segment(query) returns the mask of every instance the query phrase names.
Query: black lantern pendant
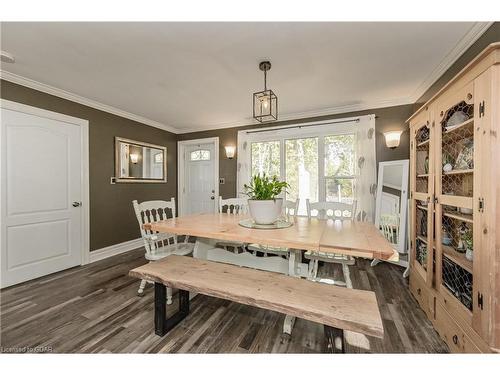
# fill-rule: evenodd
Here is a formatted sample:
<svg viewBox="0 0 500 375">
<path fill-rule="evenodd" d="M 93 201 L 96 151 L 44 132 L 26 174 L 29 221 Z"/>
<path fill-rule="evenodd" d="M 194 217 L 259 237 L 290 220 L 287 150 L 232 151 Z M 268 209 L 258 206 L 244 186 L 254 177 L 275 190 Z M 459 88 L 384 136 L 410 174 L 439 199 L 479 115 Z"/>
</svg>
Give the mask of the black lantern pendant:
<svg viewBox="0 0 500 375">
<path fill-rule="evenodd" d="M 264 72 L 264 90 L 253 94 L 253 116 L 257 121 L 261 122 L 274 121 L 278 119 L 277 111 L 278 109 L 278 101 L 277 97 L 271 89 L 267 90 L 267 71 L 271 69 L 271 63 L 268 61 L 264 61 L 259 64 L 260 70 Z"/>
</svg>

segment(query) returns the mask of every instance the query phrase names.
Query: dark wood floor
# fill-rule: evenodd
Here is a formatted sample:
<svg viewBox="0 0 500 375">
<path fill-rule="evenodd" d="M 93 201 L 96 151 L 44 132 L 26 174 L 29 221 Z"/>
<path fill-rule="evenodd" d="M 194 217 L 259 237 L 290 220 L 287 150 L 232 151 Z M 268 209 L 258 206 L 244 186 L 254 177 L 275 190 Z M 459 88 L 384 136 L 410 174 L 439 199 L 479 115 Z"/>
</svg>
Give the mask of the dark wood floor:
<svg viewBox="0 0 500 375">
<path fill-rule="evenodd" d="M 190 315 L 178 326 L 162 338 L 153 334 L 153 290 L 149 285 L 143 298 L 136 295 L 139 282 L 126 275 L 131 268 L 145 263 L 142 250 L 137 250 L 88 265 L 68 270 L 3 290 L 0 294 L 1 301 L 0 342 L 3 351 L 9 348 L 26 347 L 38 347 L 53 352 L 68 353 L 93 352 L 116 353 L 120 352 L 153 353 L 230 353 L 308 353 L 321 352 L 323 341 L 323 327 L 318 324 L 298 319 L 291 337 L 281 333 L 284 318 L 282 314 L 199 295 L 192 300 Z M 383 340 L 346 332 L 347 352 L 356 353 L 360 352 L 391 353 L 448 352 L 446 344 L 441 340 L 409 292 L 407 281 L 402 278 L 402 269 L 392 265 L 380 264 L 372 268 L 367 260 L 358 260 L 356 266 L 351 267 L 351 277 L 354 288 L 376 291 L 386 336 Z M 320 269 L 321 273 L 341 279 L 341 270 L 333 265 L 327 265 Z"/>
</svg>

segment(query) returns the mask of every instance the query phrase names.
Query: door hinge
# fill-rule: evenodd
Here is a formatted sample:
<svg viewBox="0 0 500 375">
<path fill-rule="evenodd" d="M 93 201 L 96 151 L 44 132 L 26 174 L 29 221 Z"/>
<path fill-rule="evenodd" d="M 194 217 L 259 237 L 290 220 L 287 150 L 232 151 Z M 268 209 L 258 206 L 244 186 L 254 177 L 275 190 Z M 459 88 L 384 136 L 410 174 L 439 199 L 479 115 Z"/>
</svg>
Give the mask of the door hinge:
<svg viewBox="0 0 500 375">
<path fill-rule="evenodd" d="M 484 117 L 485 111 L 485 101 L 483 101 L 479 103 L 479 118 Z"/>
<path fill-rule="evenodd" d="M 410 146 L 411 149 L 413 149 L 413 141 L 411 141 Z"/>
<path fill-rule="evenodd" d="M 479 202 L 478 207 L 478 211 L 480 212 L 484 212 L 484 198 L 478 198 Z"/>
<path fill-rule="evenodd" d="M 482 311 L 483 309 L 483 296 L 479 291 L 478 294 L 478 308 L 479 306 Z"/>
<path fill-rule="evenodd" d="M 437 196 L 433 196 L 433 200 L 434 204 L 437 204 L 438 202 L 438 197 Z"/>
<path fill-rule="evenodd" d="M 413 193 L 414 192 L 410 191 L 410 200 L 413 196 Z"/>
</svg>

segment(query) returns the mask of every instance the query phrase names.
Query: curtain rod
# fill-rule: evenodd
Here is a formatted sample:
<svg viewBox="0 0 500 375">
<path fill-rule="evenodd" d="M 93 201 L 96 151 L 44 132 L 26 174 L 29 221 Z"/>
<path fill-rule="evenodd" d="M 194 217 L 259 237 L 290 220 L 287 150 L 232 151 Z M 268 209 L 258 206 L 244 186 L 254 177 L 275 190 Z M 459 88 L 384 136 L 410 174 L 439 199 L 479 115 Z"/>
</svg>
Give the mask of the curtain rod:
<svg viewBox="0 0 500 375">
<path fill-rule="evenodd" d="M 313 126 L 321 126 L 335 124 L 344 123 L 348 123 L 353 122 L 357 123 L 361 120 L 358 118 L 350 120 L 333 121 L 325 123 L 319 124 L 308 124 L 292 126 L 285 126 L 278 128 L 270 128 L 258 130 L 248 131 L 246 132 L 247 134 L 256 133 L 266 132 L 279 130 L 286 129 L 303 128 Z"/>
</svg>

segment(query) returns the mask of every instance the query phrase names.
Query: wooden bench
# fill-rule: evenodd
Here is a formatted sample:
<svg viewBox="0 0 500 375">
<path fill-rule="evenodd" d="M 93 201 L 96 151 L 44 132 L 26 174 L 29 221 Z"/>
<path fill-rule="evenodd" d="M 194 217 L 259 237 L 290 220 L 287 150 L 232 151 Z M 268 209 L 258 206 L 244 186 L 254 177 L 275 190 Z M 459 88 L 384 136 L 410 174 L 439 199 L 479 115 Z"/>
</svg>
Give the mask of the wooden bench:
<svg viewBox="0 0 500 375">
<path fill-rule="evenodd" d="M 325 341 L 328 351 L 344 352 L 343 329 L 377 337 L 383 337 L 383 326 L 375 295 L 372 291 L 355 290 L 319 283 L 275 273 L 182 256 L 172 255 L 163 260 L 147 264 L 129 271 L 131 276 L 155 282 L 155 333 L 160 336 L 164 335 L 189 314 L 189 291 L 274 311 L 319 323 L 324 325 Z M 179 289 L 179 310 L 171 318 L 166 319 L 166 286 Z"/>
</svg>

